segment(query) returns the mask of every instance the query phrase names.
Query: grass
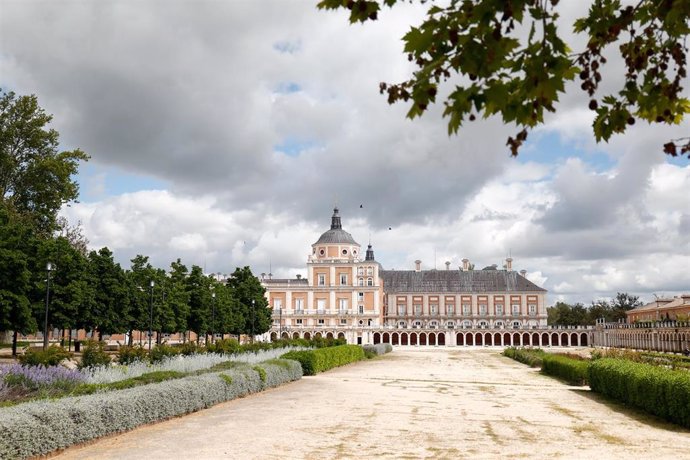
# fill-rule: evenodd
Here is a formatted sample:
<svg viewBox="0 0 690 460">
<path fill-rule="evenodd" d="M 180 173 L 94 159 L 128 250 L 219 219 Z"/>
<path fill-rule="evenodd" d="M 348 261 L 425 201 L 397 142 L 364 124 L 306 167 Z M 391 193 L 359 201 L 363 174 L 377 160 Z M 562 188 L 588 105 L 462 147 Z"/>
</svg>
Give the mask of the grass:
<svg viewBox="0 0 690 460">
<path fill-rule="evenodd" d="M 18 350 L 22 348 L 26 347 L 30 345 L 30 342 L 26 341 L 18 341 L 17 344 L 17 348 Z M 9 343 L 0 343 L 0 349 L 4 349 L 11 348 L 13 344 Z"/>
</svg>

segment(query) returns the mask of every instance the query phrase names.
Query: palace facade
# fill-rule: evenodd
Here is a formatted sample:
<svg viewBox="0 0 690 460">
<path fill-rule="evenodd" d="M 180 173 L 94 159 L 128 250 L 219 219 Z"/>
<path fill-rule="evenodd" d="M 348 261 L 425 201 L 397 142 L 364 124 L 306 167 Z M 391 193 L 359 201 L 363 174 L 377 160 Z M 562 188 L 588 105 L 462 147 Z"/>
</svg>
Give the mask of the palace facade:
<svg viewBox="0 0 690 460">
<path fill-rule="evenodd" d="M 267 299 L 273 311 L 273 325 L 266 338 L 323 336 L 347 338 L 348 343 L 375 343 L 387 340 L 401 344 L 457 345 L 462 344 L 507 344 L 503 337 L 516 334 L 523 345 L 522 334 L 532 337 L 526 330 L 545 329 L 547 320 L 546 305 L 546 290 L 527 279 L 525 270 L 519 273 L 512 269 L 512 258 L 507 258 L 503 270 L 494 265 L 476 271 L 466 258 L 458 269 L 451 269 L 448 261 L 445 270 L 422 270 L 421 261 L 416 261 L 414 270 L 385 270 L 376 259 L 371 244 L 362 254 L 361 247 L 342 226 L 339 210 L 334 208 L 330 229 L 323 233 L 313 245 L 307 260 L 307 278 L 299 276 L 293 279 L 277 279 L 262 277 Z M 476 331 L 480 336 L 466 337 L 470 331 Z M 401 334 L 412 330 L 423 334 Z"/>
</svg>

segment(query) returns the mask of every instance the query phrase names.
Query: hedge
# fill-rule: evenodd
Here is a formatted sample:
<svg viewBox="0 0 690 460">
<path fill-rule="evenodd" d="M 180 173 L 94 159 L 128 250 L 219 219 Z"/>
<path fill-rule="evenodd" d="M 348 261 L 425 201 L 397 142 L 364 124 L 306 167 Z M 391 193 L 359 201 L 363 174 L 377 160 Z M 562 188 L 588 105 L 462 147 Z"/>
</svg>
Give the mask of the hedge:
<svg viewBox="0 0 690 460">
<path fill-rule="evenodd" d="M 83 396 L 63 398 L 55 401 L 35 401 L 0 409 L 0 458 L 23 458 L 47 454 L 55 450 L 103 436 L 121 432 L 143 425 L 196 411 L 264 389 L 301 378 L 302 372 L 298 362 L 273 360 L 256 365 L 265 371 L 265 380 L 261 380 L 260 373 L 248 366 L 243 366 L 231 370 L 188 377 L 121 390 Z"/>
<path fill-rule="evenodd" d="M 646 364 L 611 358 L 602 358 L 592 362 L 590 366 L 590 386 L 592 390 L 608 397 L 630 405 L 690 429 L 690 373 L 683 371 L 676 371 Z"/>
<path fill-rule="evenodd" d="M 355 345 L 340 345 L 340 346 L 321 348 L 313 350 L 297 351 L 291 351 L 281 356 L 282 359 L 290 359 L 300 362 L 304 375 L 313 375 L 340 366 L 361 360 L 365 358 L 364 351 L 361 346 Z"/>
<path fill-rule="evenodd" d="M 563 355 L 550 354 L 544 353 L 541 358 L 542 364 L 542 372 L 546 374 L 564 379 L 571 383 L 578 385 L 586 385 L 589 377 L 589 365 L 590 361 L 568 357 Z"/>
<path fill-rule="evenodd" d="M 530 349 L 511 347 L 509 347 L 504 350 L 502 354 L 507 357 L 528 365 L 531 367 L 541 367 L 542 363 L 542 357 L 547 354 L 542 350 L 538 348 L 536 349 Z"/>
</svg>

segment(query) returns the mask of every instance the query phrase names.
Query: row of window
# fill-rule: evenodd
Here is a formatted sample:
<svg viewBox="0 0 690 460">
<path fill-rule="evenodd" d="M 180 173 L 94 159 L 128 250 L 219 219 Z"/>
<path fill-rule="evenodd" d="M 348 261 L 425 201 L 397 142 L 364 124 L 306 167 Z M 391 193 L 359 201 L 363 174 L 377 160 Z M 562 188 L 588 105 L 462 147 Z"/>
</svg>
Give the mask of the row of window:
<svg viewBox="0 0 690 460">
<path fill-rule="evenodd" d="M 468 316 L 472 314 L 471 307 L 470 305 L 463 305 L 462 309 L 462 313 L 464 316 Z M 405 304 L 398 304 L 398 315 L 403 315 L 407 314 L 407 309 Z M 422 315 L 422 304 L 415 304 L 413 307 L 413 311 L 415 315 Z M 504 315 L 503 305 L 497 304 L 495 307 L 495 315 L 500 316 Z M 479 315 L 486 316 L 488 311 L 488 306 L 483 304 L 479 306 Z M 438 305 L 433 304 L 429 306 L 429 311 L 432 316 L 438 314 Z M 528 307 L 528 311 L 530 315 L 535 315 L 537 311 L 537 304 L 530 304 Z M 455 309 L 454 305 L 446 305 L 447 315 L 455 315 Z M 512 315 L 520 315 L 520 305 L 512 305 Z"/>
<path fill-rule="evenodd" d="M 372 277 L 366 278 L 366 280 L 362 277 L 358 277 L 358 286 L 374 286 L 374 282 Z M 317 274 L 317 286 L 326 286 L 326 274 Z M 340 285 L 348 286 L 348 274 L 340 274 Z"/>
<path fill-rule="evenodd" d="M 348 325 L 348 319 L 339 319 L 339 325 L 344 326 Z M 305 325 L 304 319 L 296 319 L 295 324 L 299 326 Z M 325 319 L 317 319 L 317 325 L 322 326 L 326 325 Z M 274 320 L 274 326 L 280 326 L 280 320 Z M 367 320 L 367 325 L 371 326 L 373 322 L 371 318 Z M 364 325 L 364 320 L 359 320 L 358 325 Z"/>
<path fill-rule="evenodd" d="M 466 328 L 472 328 L 472 321 L 464 321 L 458 324 L 459 327 Z M 489 328 L 490 324 L 486 321 L 480 321 L 477 323 L 477 327 L 482 328 Z M 509 322 L 508 325 L 514 328 L 518 328 L 522 325 L 520 321 L 514 320 L 516 321 Z M 439 323 L 432 321 L 428 323 L 428 328 L 434 329 L 439 327 Z M 501 328 L 506 326 L 503 321 L 496 321 L 492 327 Z M 411 323 L 412 327 L 417 328 L 422 328 L 422 321 L 415 321 Z M 399 321 L 397 324 L 398 327 L 403 328 L 407 327 L 407 321 Z M 455 322 L 450 321 L 446 323 L 446 328 L 453 329 L 455 326 Z"/>
</svg>

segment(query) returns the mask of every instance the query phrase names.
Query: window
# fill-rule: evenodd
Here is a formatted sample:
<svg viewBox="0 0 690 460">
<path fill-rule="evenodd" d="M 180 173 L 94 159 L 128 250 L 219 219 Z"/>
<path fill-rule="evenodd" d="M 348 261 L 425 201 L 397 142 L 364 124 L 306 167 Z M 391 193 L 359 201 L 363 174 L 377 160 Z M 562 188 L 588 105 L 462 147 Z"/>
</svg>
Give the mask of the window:
<svg viewBox="0 0 690 460">
<path fill-rule="evenodd" d="M 532 315 L 536 315 L 537 307 L 536 305 L 532 304 L 530 304 L 528 308 L 529 308 L 529 314 Z"/>
<path fill-rule="evenodd" d="M 438 313 L 438 305 L 434 304 L 431 304 L 430 307 L 430 311 L 431 315 L 437 315 Z"/>
<path fill-rule="evenodd" d="M 299 312 L 301 312 L 303 309 L 303 300 L 302 298 L 299 298 L 295 299 L 295 310 Z"/>
<path fill-rule="evenodd" d="M 340 319 L 340 325 L 347 325 L 347 319 Z"/>
<path fill-rule="evenodd" d="M 496 315 L 501 316 L 504 314 L 503 304 L 496 304 L 495 307 L 496 311 Z"/>
<path fill-rule="evenodd" d="M 318 285 L 320 286 L 324 286 L 325 284 L 325 274 L 319 274 L 318 277 Z"/>
<path fill-rule="evenodd" d="M 463 315 L 467 316 L 471 314 L 471 305 L 467 304 L 463 304 L 462 308 L 463 310 Z"/>
<path fill-rule="evenodd" d="M 318 325 L 324 325 L 324 319 L 318 319 Z"/>
<path fill-rule="evenodd" d="M 362 267 L 358 267 L 358 271 L 357 272 L 359 276 L 363 276 L 364 274 L 364 268 Z"/>
<path fill-rule="evenodd" d="M 296 324 L 298 325 L 302 325 L 303 323 L 303 319 L 296 319 Z"/>
<path fill-rule="evenodd" d="M 483 304 L 481 305 L 479 305 L 479 314 L 482 316 L 486 316 L 487 312 L 487 305 Z"/>
<path fill-rule="evenodd" d="M 405 315 L 406 313 L 406 305 L 404 304 L 399 304 L 398 307 L 398 314 L 401 315 Z"/>
<path fill-rule="evenodd" d="M 472 324 L 470 321 L 467 320 L 463 322 L 462 325 L 463 328 L 471 328 Z"/>
<path fill-rule="evenodd" d="M 520 327 L 520 322 L 518 321 L 513 321 L 512 326 L 515 329 L 519 329 Z"/>
<path fill-rule="evenodd" d="M 367 275 L 369 276 L 373 275 L 373 268 L 371 267 L 367 267 Z"/>
<path fill-rule="evenodd" d="M 364 286 L 364 279 L 360 277 L 358 280 L 358 285 L 360 286 Z"/>
<path fill-rule="evenodd" d="M 373 280 L 372 278 L 368 278 L 367 281 L 367 286 L 373 286 Z"/>
<path fill-rule="evenodd" d="M 276 310 L 280 310 L 282 307 L 282 299 L 274 299 L 274 309 Z"/>
<path fill-rule="evenodd" d="M 347 274 L 341 274 L 340 277 L 340 284 L 343 285 L 347 285 L 348 283 L 348 279 Z"/>
<path fill-rule="evenodd" d="M 348 300 L 346 299 L 339 299 L 339 308 L 340 312 L 346 312 L 348 308 Z"/>
<path fill-rule="evenodd" d="M 496 321 L 494 324 L 495 327 L 498 328 L 503 328 L 504 326 L 504 325 L 503 321 Z"/>
<path fill-rule="evenodd" d="M 320 249 L 319 252 L 320 255 L 323 256 L 325 255 L 325 251 L 324 249 Z"/>
<path fill-rule="evenodd" d="M 520 311 L 520 305 L 518 304 L 513 304 L 512 307 L 512 314 L 515 315 L 519 315 Z"/>
<path fill-rule="evenodd" d="M 456 324 L 452 321 L 448 321 L 450 322 L 447 322 L 447 328 L 450 329 L 454 329 L 455 325 Z"/>
<path fill-rule="evenodd" d="M 342 255 L 347 255 L 347 251 L 348 253 L 347 249 L 343 249 L 342 251 Z"/>
<path fill-rule="evenodd" d="M 358 299 L 359 301 L 363 301 L 364 299 L 364 293 L 362 292 L 358 292 Z"/>
<path fill-rule="evenodd" d="M 415 304 L 414 307 L 414 312 L 416 316 L 420 316 L 422 312 L 422 305 L 420 304 Z"/>
<path fill-rule="evenodd" d="M 363 305 L 359 305 L 359 314 L 363 314 L 364 312 L 364 307 Z"/>
<path fill-rule="evenodd" d="M 318 299 L 317 302 L 317 313 L 324 313 L 325 308 L 325 304 L 326 300 L 324 299 Z"/>
<path fill-rule="evenodd" d="M 454 315 L 455 311 L 455 307 L 453 304 L 449 304 L 448 306 L 447 304 L 447 314 L 450 315 Z"/>
<path fill-rule="evenodd" d="M 486 329 L 484 328 L 488 328 L 488 322 L 483 320 L 478 323 L 479 328 Z"/>
</svg>

